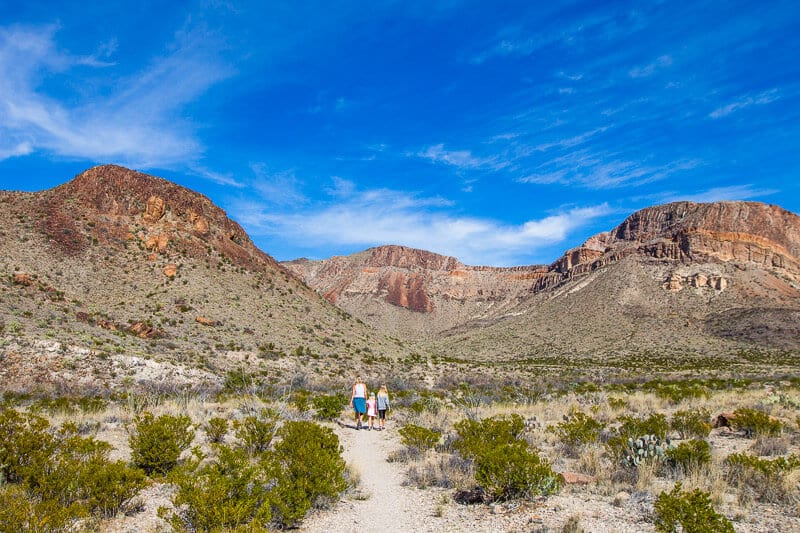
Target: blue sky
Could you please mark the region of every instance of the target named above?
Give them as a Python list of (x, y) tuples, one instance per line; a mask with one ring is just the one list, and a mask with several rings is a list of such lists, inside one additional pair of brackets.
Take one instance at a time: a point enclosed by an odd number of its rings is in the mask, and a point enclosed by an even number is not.
[(348, 254), (379, 244), (401, 244), (455, 256), (469, 265), (512, 265), (548, 263), (597, 232), (611, 229), (636, 209), (676, 200), (757, 200), (800, 211), (800, 7), (793, 1), (598, 2), (336, 1), (42, 2), (0, 2), (0, 189), (37, 190), (54, 187), (94, 164), (116, 163), (161, 176), (206, 194), (244, 227), (262, 249), (280, 260)]

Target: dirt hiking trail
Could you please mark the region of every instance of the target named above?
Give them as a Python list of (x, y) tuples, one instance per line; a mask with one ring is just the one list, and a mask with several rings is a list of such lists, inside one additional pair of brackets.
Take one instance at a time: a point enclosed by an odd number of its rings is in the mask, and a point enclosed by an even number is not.
[(386, 461), (391, 452), (401, 447), (396, 429), (388, 427), (383, 431), (356, 430), (351, 420), (346, 426), (337, 425), (333, 427), (344, 449), (343, 456), (349, 466), (360, 475), (360, 482), (355, 492), (350, 492), (331, 509), (313, 513), (300, 525), (300, 530), (308, 533), (380, 532), (443, 531), (443, 525), (434, 514), (439, 496), (439, 491), (429, 489), (424, 491), (403, 484), (405, 467), (402, 463)]

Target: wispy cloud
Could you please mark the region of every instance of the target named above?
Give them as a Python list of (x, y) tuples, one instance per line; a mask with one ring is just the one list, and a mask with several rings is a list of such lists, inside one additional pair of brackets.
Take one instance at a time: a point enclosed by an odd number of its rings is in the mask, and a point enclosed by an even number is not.
[(276, 172), (271, 172), (265, 163), (251, 163), (250, 167), (255, 176), (252, 187), (263, 199), (274, 205), (283, 206), (303, 204), (308, 200), (301, 191), (301, 184), (292, 170), (287, 170)]
[(708, 115), (711, 119), (717, 119), (725, 117), (735, 112), (749, 107), (768, 104), (780, 99), (780, 94), (774, 89), (751, 96), (746, 96), (722, 107), (717, 108)]
[(585, 187), (591, 189), (611, 189), (627, 186), (638, 186), (666, 179), (673, 175), (699, 167), (704, 163), (697, 159), (685, 159), (656, 164), (638, 159), (629, 159), (618, 153), (581, 149), (552, 159), (540, 166), (538, 170), (518, 179), (520, 183), (541, 184), (559, 184)]
[[(56, 39), (58, 27), (49, 26), (15, 26), (0, 28), (0, 155), (22, 155), (16, 147), (25, 146), (28, 153), (41, 151), (65, 157), (76, 157), (99, 161), (110, 161), (146, 168), (198, 161), (204, 150), (194, 134), (194, 126), (179, 116), (181, 108), (216, 83), (232, 74), (232, 70), (214, 56), (208, 35), (201, 29), (187, 30), (178, 33), (168, 53), (153, 59), (147, 68), (131, 75), (118, 75), (111, 69), (115, 63), (110, 60), (117, 46), (114, 40), (101, 44), (92, 56), (77, 56), (59, 48)], [(92, 71), (102, 70), (105, 77), (102, 87), (92, 87)], [(79, 77), (82, 93), (69, 93)], [(44, 76), (50, 78), (46, 89), (40, 82)]]
[(710, 202), (736, 200), (746, 200), (773, 195), (779, 192), (777, 189), (763, 188), (750, 184), (743, 184), (724, 187), (719, 187), (697, 192), (686, 194), (671, 193), (663, 198), (665, 202), (681, 201), (704, 202)]
[(436, 162), (456, 167), (460, 169), (476, 169), (485, 168), (497, 170), (508, 166), (508, 162), (503, 160), (496, 156), (490, 157), (479, 157), (475, 155), (469, 150), (449, 150), (445, 149), (444, 144), (436, 144), (416, 153), (416, 156)]
[(628, 73), (631, 78), (645, 78), (654, 75), (656, 72), (672, 65), (673, 61), (672, 57), (668, 55), (662, 55), (652, 62), (646, 65), (634, 67)]
[(448, 211), (451, 202), (438, 198), (419, 197), (405, 192), (384, 189), (354, 192), (332, 204), (309, 206), (306, 210), (281, 213), (261, 203), (250, 200), (241, 200), (229, 209), (253, 235), (271, 235), (302, 243), (310, 249), (323, 245), (329, 246), (366, 247), (383, 244), (399, 244), (454, 256), (467, 264), (486, 265), (512, 265), (525, 263), (525, 259), (535, 256), (538, 249), (565, 241), (570, 234), (599, 217), (609, 214), (612, 210), (605, 204), (587, 207), (574, 207), (537, 219), (514, 225), (490, 219), (457, 215)]

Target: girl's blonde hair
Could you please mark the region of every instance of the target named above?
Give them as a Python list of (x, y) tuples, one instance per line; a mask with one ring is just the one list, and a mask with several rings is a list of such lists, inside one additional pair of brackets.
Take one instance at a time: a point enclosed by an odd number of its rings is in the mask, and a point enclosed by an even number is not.
[(381, 385), (379, 392), (379, 394), (384, 394), (388, 395), (388, 391), (386, 385)]

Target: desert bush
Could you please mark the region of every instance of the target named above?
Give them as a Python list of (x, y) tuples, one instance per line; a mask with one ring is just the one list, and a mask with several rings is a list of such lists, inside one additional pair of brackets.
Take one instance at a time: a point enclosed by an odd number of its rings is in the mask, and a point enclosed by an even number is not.
[(344, 407), (347, 403), (347, 399), (342, 395), (322, 395), (316, 397), (311, 401), (316, 411), (316, 418), (323, 420), (334, 420), (340, 416)]
[(686, 442), (682, 442), (675, 447), (665, 451), (665, 455), (672, 467), (685, 473), (691, 469), (704, 465), (710, 464), (711, 460), (710, 446), (706, 440), (696, 439)]
[(525, 426), (524, 418), (517, 414), (493, 417), (479, 421), (472, 419), (464, 419), (456, 423), (454, 427), (459, 437), (453, 442), (453, 446), (464, 458), (474, 458), (481, 454), (482, 450), (516, 442), (520, 438)]
[(548, 463), (540, 457), (536, 451), (529, 449), (528, 443), (520, 437), (525, 426), (522, 416), (514, 414), (508, 416), (501, 416), (489, 418), (480, 421), (469, 419), (460, 420), (455, 426), (458, 437), (451, 445), (463, 457), (474, 461), (476, 481), (491, 499), (502, 500), (519, 497), (529, 497), (539, 494), (551, 494), (559, 490), (561, 482)]
[(193, 431), (191, 421), (188, 416), (162, 415), (156, 418), (151, 412), (145, 412), (136, 416), (134, 420), (135, 426), (129, 437), (129, 442), (131, 449), (131, 458), (134, 465), (140, 468), (149, 475), (154, 473), (163, 475), (175, 467), (182, 452), (187, 449), (193, 439)]
[(732, 485), (750, 492), (758, 500), (768, 502), (781, 502), (789, 500), (794, 489), (787, 487), (786, 478), (791, 471), (800, 467), (800, 457), (793, 455), (771, 459), (764, 459), (744, 453), (736, 453), (728, 456), (725, 461), (728, 468), (727, 477)]
[(574, 453), (584, 446), (597, 442), (603, 429), (603, 424), (599, 422), (590, 416), (578, 411), (574, 411), (555, 427), (547, 428), (556, 434), (567, 449)]
[(0, 462), (5, 480), (12, 483), (22, 481), (26, 469), (38, 458), (51, 456), (56, 446), (53, 436), (48, 432), (50, 425), (47, 420), (37, 415), (29, 413), (20, 413), (14, 409), (4, 407), (0, 412)]
[(431, 449), (438, 443), (441, 437), (441, 432), (436, 430), (423, 427), (417, 425), (409, 424), (400, 428), (398, 432), (401, 436), (401, 442), (406, 446), (416, 451), (421, 452)]
[(513, 443), (507, 443), (483, 449), (475, 459), (475, 478), (479, 484), (493, 500), (504, 500), (516, 498), (529, 498), (536, 495), (548, 495), (558, 492), (561, 486), (561, 479), (552, 469), (548, 463), (542, 459), (536, 451), (530, 450), (524, 440)]
[(203, 426), (203, 430), (205, 431), (208, 442), (213, 443), (222, 443), (228, 430), (228, 423), (227, 419), (220, 417), (213, 417), (206, 422)]
[(705, 438), (710, 434), (712, 427), (710, 421), (710, 410), (703, 408), (697, 408), (695, 409), (683, 410), (675, 412), (670, 421), (670, 428), (678, 433), (681, 439), (685, 439), (689, 437)]
[(178, 488), (172, 503), (181, 510), (171, 517), (170, 521), (175, 531), (220, 531), (247, 525), (252, 528), (267, 527), (271, 518), (270, 500), (263, 469), (251, 463), (245, 449), (215, 446), (216, 460), (205, 463), (200, 453), (183, 468), (176, 470), (172, 477)]
[(774, 419), (764, 412), (755, 409), (742, 407), (735, 410), (734, 415), (733, 423), (736, 428), (745, 432), (746, 437), (772, 436), (776, 436), (780, 434), (783, 428), (783, 424), (778, 420)]
[(304, 517), (306, 513), (312, 506), (323, 504), (327, 500), (333, 500), (348, 486), (345, 477), (345, 462), (341, 455), (341, 448), (338, 438), (332, 430), (312, 422), (302, 421), (288, 421), (276, 432), (279, 439), (268, 459), (275, 484), (272, 492), (273, 509), (275, 520), (283, 527), (291, 527)]
[(77, 520), (86, 516), (85, 509), (79, 505), (63, 506), (51, 500), (42, 500), (35, 496), (29, 495), (20, 485), (8, 485), (0, 486), (0, 522), (4, 531), (15, 532), (37, 532), (45, 533), (67, 531), (73, 527)]
[(609, 407), (614, 410), (621, 410), (627, 407), (628, 403), (625, 399), (613, 397), (608, 397), (608, 403)]
[(309, 410), (311, 405), (311, 393), (307, 390), (303, 389), (295, 390), (291, 396), (291, 402), (299, 412), (303, 413)]
[(681, 531), (688, 533), (733, 533), (734, 529), (730, 521), (722, 515), (715, 511), (711, 502), (710, 494), (699, 489), (689, 492), (683, 490), (679, 481), (670, 492), (661, 492), (654, 504), (656, 531), (662, 533), (677, 533)]
[(692, 382), (678, 381), (680, 382), (663, 383), (659, 384), (655, 390), (656, 396), (662, 399), (667, 400), (674, 404), (678, 403), (686, 399), (695, 398), (710, 398), (710, 392), (708, 388), (696, 382)]
[[(7, 479), (15, 483), (29, 501), (19, 503), (31, 512), (31, 520), (42, 520), (46, 523), (58, 523), (92, 513), (108, 516), (115, 514), (125, 500), (131, 497), (145, 485), (144, 473), (129, 467), (122, 461), (110, 462), (107, 457), (112, 446), (105, 442), (79, 436), (77, 426), (73, 423), (64, 424), (57, 432), (48, 432), (49, 422), (35, 415), (24, 415), (8, 410), (0, 414), (0, 440), (0, 464), (6, 465)], [(7, 498), (18, 499), (19, 494), (12, 491), (5, 494)], [(17, 519), (8, 516), (11, 522)]]
[(242, 447), (252, 454), (259, 454), (268, 450), (274, 437), (279, 418), (278, 413), (273, 410), (268, 408), (263, 408), (258, 415), (247, 416), (240, 420), (234, 420), (233, 424), (235, 436), (239, 439)]

